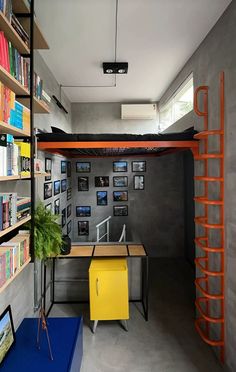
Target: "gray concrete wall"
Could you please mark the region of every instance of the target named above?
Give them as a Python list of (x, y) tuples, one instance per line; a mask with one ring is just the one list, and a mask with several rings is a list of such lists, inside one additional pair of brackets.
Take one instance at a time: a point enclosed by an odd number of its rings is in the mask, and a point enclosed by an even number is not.
[[(219, 128), (219, 74), (221, 70), (225, 70), (225, 186), (225, 254), (226, 264), (225, 307), (226, 315), (225, 319), (226, 345), (226, 364), (230, 371), (236, 371), (236, 359), (235, 355), (236, 345), (236, 324), (235, 320), (236, 296), (236, 282), (235, 278), (236, 262), (236, 247), (235, 243), (236, 235), (236, 220), (235, 216), (236, 200), (235, 194), (236, 174), (236, 151), (235, 147), (236, 133), (235, 129), (236, 115), (236, 102), (235, 98), (236, 94), (236, 45), (234, 41), (236, 36), (236, 2), (233, 1), (221, 18), (175, 79), (160, 101), (160, 103), (165, 101), (176, 89), (192, 71), (194, 79), (194, 86), (207, 85), (210, 87), (209, 94), (209, 128)], [(210, 234), (210, 246), (219, 246), (219, 234), (215, 231)], [(209, 169), (212, 175), (216, 175), (219, 171), (219, 164), (214, 161), (209, 161)], [(210, 208), (210, 222), (217, 222), (218, 212), (215, 208)], [(194, 121), (194, 125), (197, 130), (203, 130), (203, 125), (202, 120), (195, 115)], [(217, 259), (211, 261), (211, 269), (219, 269), (219, 263)], [(199, 163), (195, 163), (195, 174), (201, 174), (202, 169)], [(217, 141), (212, 141), (210, 147), (210, 151), (217, 151)], [(218, 284), (214, 279), (214, 284), (210, 283), (210, 289), (215, 292), (218, 288)], [(218, 195), (218, 190), (211, 185), (213, 199)], [(195, 184), (196, 194), (200, 195), (202, 191), (199, 184)], [(212, 327), (212, 331), (214, 336), (218, 334), (218, 327)], [(197, 206), (196, 211), (196, 215), (200, 215), (203, 211)], [(216, 315), (218, 308), (214, 305), (212, 315)], [(197, 228), (197, 235), (204, 233)]]
[(121, 103), (72, 103), (72, 129), (74, 133), (95, 133), (93, 134), (110, 133), (112, 134), (117, 133), (140, 134), (151, 133), (157, 133), (158, 129), (158, 120), (121, 120)]
[[(127, 224), (128, 240), (132, 240), (138, 237), (145, 245), (151, 255), (162, 257), (176, 257), (184, 255), (184, 219), (183, 180), (183, 154), (179, 153), (161, 157), (144, 157), (121, 158), (86, 159), (91, 163), (91, 173), (75, 174), (75, 165), (74, 163), (72, 176), (73, 198), (74, 230), (73, 241), (96, 241), (96, 225), (108, 216), (113, 216), (113, 206), (121, 204), (128, 205), (128, 217), (113, 217), (111, 224), (111, 239), (117, 241), (120, 236), (123, 224)], [(85, 218), (75, 218), (75, 209), (76, 205), (92, 206), (92, 213), (91, 217)], [(90, 233), (88, 237), (79, 237), (77, 233), (79, 220), (88, 220), (90, 225)], [(128, 173), (113, 173), (113, 160), (123, 160), (128, 162)], [(101, 190), (108, 190), (108, 206), (97, 206), (96, 199), (96, 191)], [(145, 190), (133, 190), (133, 175), (143, 174), (145, 177)], [(145, 160), (147, 169), (145, 173), (134, 173), (131, 169), (131, 163), (135, 160)], [(113, 176), (124, 175), (128, 176), (128, 188), (113, 187)], [(94, 176), (109, 176), (110, 186), (106, 188), (95, 188), (94, 181)], [(118, 191), (121, 190), (128, 190), (128, 202), (113, 202), (113, 191)], [(89, 191), (78, 191), (78, 176), (89, 176)], [(76, 159), (80, 161), (87, 161), (84, 159)]]

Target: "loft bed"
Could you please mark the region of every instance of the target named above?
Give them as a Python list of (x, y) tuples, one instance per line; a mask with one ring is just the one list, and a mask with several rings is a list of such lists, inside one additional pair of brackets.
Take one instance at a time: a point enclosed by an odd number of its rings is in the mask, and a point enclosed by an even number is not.
[(183, 150), (190, 149), (195, 152), (198, 147), (198, 142), (194, 138), (196, 131), (190, 129), (186, 131), (178, 133), (156, 134), (134, 135), (136, 134), (78, 134), (56, 133), (41, 133), (37, 134), (37, 149), (53, 153), (59, 153), (72, 158), (84, 157), (131, 156), (148, 156), (159, 156)]

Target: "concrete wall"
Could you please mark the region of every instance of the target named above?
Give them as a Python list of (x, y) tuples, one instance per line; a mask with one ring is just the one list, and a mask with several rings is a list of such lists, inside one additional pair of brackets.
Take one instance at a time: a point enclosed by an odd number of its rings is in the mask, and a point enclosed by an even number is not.
[[(163, 157), (116, 158), (91, 159), (87, 159), (91, 164), (91, 173), (86, 173), (80, 174), (72, 172), (73, 197), (74, 229), (73, 241), (96, 241), (96, 230), (95, 226), (109, 215), (113, 216), (113, 206), (121, 204), (128, 205), (128, 217), (113, 217), (111, 223), (111, 236), (112, 240), (117, 241), (120, 236), (123, 224), (127, 224), (128, 240), (132, 240), (138, 237), (147, 248), (150, 254), (154, 256), (171, 257), (184, 256), (184, 219), (183, 180), (183, 154), (179, 153)], [(76, 205), (92, 206), (92, 216), (87, 218), (75, 218), (75, 209)], [(87, 237), (79, 237), (77, 233), (78, 229), (77, 225), (79, 220), (88, 220), (90, 224), (90, 235)], [(113, 160), (123, 160), (128, 162), (128, 173), (113, 173)], [(97, 206), (96, 199), (96, 191), (101, 190), (108, 190), (108, 206)], [(133, 175), (143, 174), (145, 177), (145, 190), (133, 190)], [(113, 187), (113, 176), (124, 175), (128, 176), (128, 188), (123, 188)], [(131, 163), (135, 160), (146, 160), (146, 172), (142, 173), (134, 173), (131, 169)], [(110, 183), (108, 188), (95, 188), (94, 181), (94, 176), (109, 176)], [(89, 176), (89, 191), (78, 192), (78, 175)], [(128, 202), (113, 202), (113, 191), (118, 191), (121, 190), (128, 190)], [(86, 161), (86, 158), (79, 161)], [(72, 169), (75, 170), (75, 163)]]
[[(165, 102), (165, 99), (171, 95), (185, 78), (193, 71), (194, 86), (207, 85), (210, 87), (209, 94), (209, 128), (219, 128), (219, 74), (221, 70), (225, 70), (225, 164), (225, 224), (226, 228), (225, 235), (226, 280), (226, 299), (225, 303), (226, 317), (226, 364), (230, 371), (236, 371), (236, 359), (235, 355), (236, 345), (236, 324), (235, 319), (236, 297), (236, 281), (235, 277), (236, 265), (236, 247), (235, 243), (236, 235), (236, 219), (235, 215), (236, 201), (235, 193), (236, 175), (236, 152), (235, 147), (236, 133), (235, 129), (236, 115), (236, 45), (234, 41), (236, 36), (236, 3), (234, 0), (215, 26), (178, 75), (164, 95), (159, 103)], [(219, 246), (219, 237), (217, 231), (211, 233), (209, 245), (213, 246)], [(217, 175), (219, 171), (219, 164), (214, 161), (209, 161), (209, 169), (212, 175)], [(217, 210), (210, 208), (210, 221), (217, 223), (219, 215)], [(203, 125), (202, 120), (195, 116), (194, 121), (194, 125), (197, 130), (203, 130)], [(211, 269), (219, 269), (219, 264), (218, 260), (211, 260)], [(216, 151), (219, 145), (213, 140), (210, 145), (210, 151)], [(202, 169), (199, 163), (195, 163), (195, 174), (201, 174)], [(218, 189), (211, 184), (212, 194), (213, 198), (218, 196)], [(200, 184), (195, 184), (196, 194), (200, 196), (202, 192)], [(214, 291), (218, 290), (218, 285), (210, 283), (210, 289)], [(214, 336), (219, 333), (217, 327), (213, 327), (212, 331)], [(203, 211), (197, 206), (196, 211), (196, 215), (200, 215)], [(214, 306), (212, 315), (215, 315), (217, 311), (217, 306)], [(197, 228), (197, 235), (204, 233)]]
[(112, 134), (117, 133), (140, 134), (151, 133), (157, 133), (158, 129), (158, 120), (121, 120), (121, 103), (72, 103), (72, 128), (74, 133), (95, 133), (93, 134), (110, 133)]

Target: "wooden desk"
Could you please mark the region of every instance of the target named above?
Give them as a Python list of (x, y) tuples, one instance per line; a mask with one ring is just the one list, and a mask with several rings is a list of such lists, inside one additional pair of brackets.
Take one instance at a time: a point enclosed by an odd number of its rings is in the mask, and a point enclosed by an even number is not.
[[(77, 259), (90, 258), (92, 259), (121, 257), (130, 258), (136, 258), (138, 257), (142, 259), (142, 278), (141, 299), (137, 300), (130, 300), (130, 302), (141, 302), (143, 307), (145, 320), (148, 320), (148, 299), (149, 277), (148, 259), (148, 255), (145, 248), (143, 244), (121, 244), (113, 243), (105, 244), (85, 245), (73, 244), (72, 242), (72, 246), (70, 254), (66, 255), (60, 255), (56, 257), (52, 258), (53, 262), (52, 269), (52, 283), (51, 281), (52, 298), (51, 305), (48, 310), (47, 315), (50, 313), (51, 309), (54, 304), (65, 303), (83, 303), (86, 301), (55, 301), (55, 274), (56, 268), (55, 261), (58, 259)], [(44, 293), (46, 293), (46, 270), (44, 270)], [(46, 310), (46, 296), (44, 296), (44, 307)]]

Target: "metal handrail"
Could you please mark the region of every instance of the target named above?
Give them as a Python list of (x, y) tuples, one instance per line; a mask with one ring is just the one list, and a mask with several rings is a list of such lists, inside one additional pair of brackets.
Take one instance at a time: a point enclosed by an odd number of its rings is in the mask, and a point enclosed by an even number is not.
[[(98, 242), (105, 237), (106, 237), (106, 241), (109, 242), (110, 238), (110, 233), (109, 222), (111, 218), (111, 216), (109, 216), (98, 224), (96, 225), (97, 233), (97, 242)], [(106, 225), (106, 230), (105, 234), (103, 234), (100, 238), (100, 226), (104, 225), (105, 223)]]

